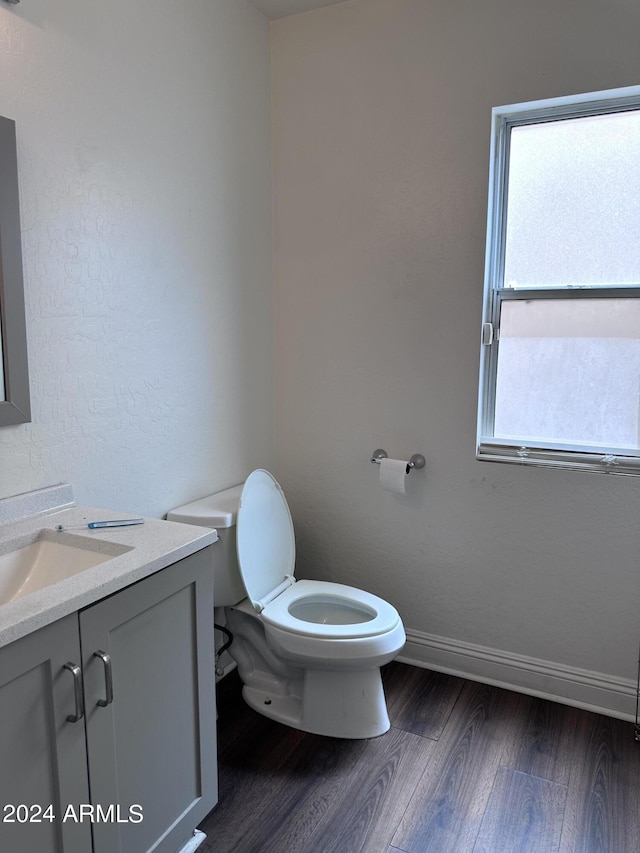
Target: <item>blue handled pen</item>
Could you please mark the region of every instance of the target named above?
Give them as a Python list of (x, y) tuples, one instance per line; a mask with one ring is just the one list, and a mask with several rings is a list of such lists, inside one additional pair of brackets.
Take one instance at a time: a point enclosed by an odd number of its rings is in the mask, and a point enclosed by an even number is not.
[(144, 523), (144, 518), (140, 517), (136, 518), (92, 521), (82, 525), (68, 526), (60, 524), (55, 527), (55, 531), (60, 531), (74, 529), (94, 529), (116, 527), (120, 527), (140, 524)]

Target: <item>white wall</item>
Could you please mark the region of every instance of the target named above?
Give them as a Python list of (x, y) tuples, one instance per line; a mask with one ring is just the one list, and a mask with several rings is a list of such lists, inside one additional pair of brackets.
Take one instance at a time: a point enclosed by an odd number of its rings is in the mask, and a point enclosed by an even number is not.
[[(300, 573), (364, 586), (397, 605), (412, 636), (411, 654), (417, 659), (628, 713), (638, 651), (640, 602), (640, 529), (637, 479), (552, 470), (533, 470), (475, 460), (474, 451), (491, 106), (640, 83), (640, 6), (636, 0), (482, 0), (353, 0), (272, 24), (274, 229), (278, 474), (288, 495), (297, 527)], [(369, 455), (380, 446), (392, 456), (427, 455), (427, 471), (410, 476), (411, 496), (403, 499), (381, 490)], [(589, 689), (580, 695), (581, 677)]]
[(73, 483), (79, 502), (159, 516), (178, 504), (239, 482), (254, 465), (269, 465), (273, 442), (273, 392), (270, 243), (269, 48), (268, 22), (244, 0), (82, 0), (26, 0), (16, 7), (0, 3), (0, 113), (17, 122), (29, 358), (32, 384), (32, 424), (0, 429), (0, 497), (64, 481)]

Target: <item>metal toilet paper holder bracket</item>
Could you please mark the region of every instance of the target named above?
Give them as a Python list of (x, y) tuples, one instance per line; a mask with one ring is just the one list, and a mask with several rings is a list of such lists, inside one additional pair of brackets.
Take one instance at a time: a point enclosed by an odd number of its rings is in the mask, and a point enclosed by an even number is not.
[[(412, 469), (416, 469), (416, 470), (424, 468), (426, 463), (425, 457), (421, 454), (413, 454), (407, 463), (406, 472), (408, 475)], [(370, 460), (371, 463), (380, 464), (383, 459), (388, 458), (387, 452), (383, 449), (378, 448), (374, 451)]]

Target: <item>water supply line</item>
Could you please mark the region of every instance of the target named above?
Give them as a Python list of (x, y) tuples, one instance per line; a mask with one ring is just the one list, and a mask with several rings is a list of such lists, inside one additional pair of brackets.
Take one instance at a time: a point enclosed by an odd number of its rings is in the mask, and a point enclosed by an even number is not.
[(224, 668), (219, 666), (219, 660), (221, 656), (231, 645), (233, 641), (233, 636), (230, 630), (220, 624), (214, 623), (214, 628), (222, 633), (226, 636), (227, 640), (215, 653), (215, 672), (218, 677), (222, 677), (225, 673)]

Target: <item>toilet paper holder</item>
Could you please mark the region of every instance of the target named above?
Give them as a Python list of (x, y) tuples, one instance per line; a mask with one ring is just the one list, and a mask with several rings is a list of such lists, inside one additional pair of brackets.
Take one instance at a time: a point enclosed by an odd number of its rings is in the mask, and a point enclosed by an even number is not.
[[(408, 475), (412, 469), (421, 469), (425, 467), (426, 462), (425, 457), (421, 454), (413, 454), (407, 463), (406, 472)], [(380, 464), (383, 459), (388, 458), (387, 452), (383, 449), (378, 449), (374, 450), (370, 461), (373, 463)]]

